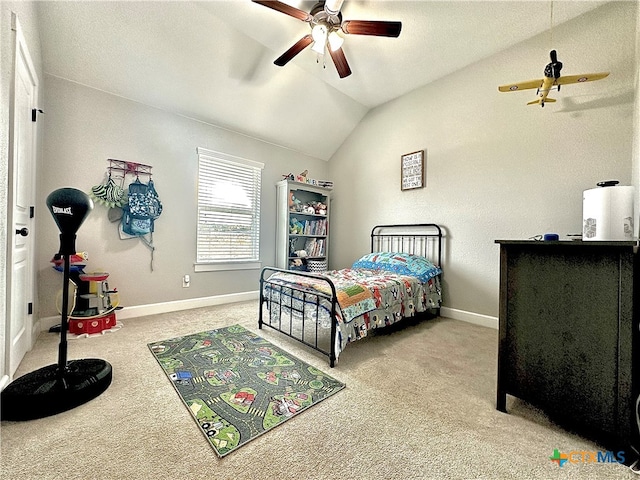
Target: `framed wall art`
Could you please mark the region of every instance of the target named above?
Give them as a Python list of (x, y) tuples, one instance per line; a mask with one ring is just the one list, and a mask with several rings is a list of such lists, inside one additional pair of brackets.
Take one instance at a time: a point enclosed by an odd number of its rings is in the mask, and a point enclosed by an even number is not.
[(425, 175), (424, 154), (424, 150), (423, 150), (401, 155), (401, 190), (407, 190), (425, 187)]

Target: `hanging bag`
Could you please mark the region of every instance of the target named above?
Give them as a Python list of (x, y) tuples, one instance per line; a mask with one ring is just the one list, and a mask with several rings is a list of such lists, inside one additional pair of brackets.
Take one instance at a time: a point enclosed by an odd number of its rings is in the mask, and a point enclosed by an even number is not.
[(105, 183), (93, 186), (89, 192), (89, 196), (98, 203), (111, 208), (120, 207), (126, 203), (127, 199), (124, 190), (120, 185), (116, 184), (111, 177), (110, 171), (108, 177)]
[(123, 207), (122, 228), (125, 234), (133, 236), (142, 236), (153, 233), (155, 219), (159, 217), (162, 211), (162, 205), (152, 180), (145, 184), (137, 180), (129, 185), (128, 204)]
[(137, 177), (136, 180), (129, 185), (128, 196), (128, 203), (122, 207), (123, 212), (121, 222), (121, 229), (122, 233), (121, 238), (140, 238), (151, 250), (151, 271), (153, 271), (153, 255), (155, 248), (153, 244), (154, 221), (159, 217), (162, 212), (163, 207), (152, 180), (147, 184), (142, 183)]

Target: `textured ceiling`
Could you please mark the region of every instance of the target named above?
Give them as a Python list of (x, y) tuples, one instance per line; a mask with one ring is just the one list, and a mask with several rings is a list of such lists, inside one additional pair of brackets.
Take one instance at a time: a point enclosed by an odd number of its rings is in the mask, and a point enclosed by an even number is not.
[[(397, 38), (348, 35), (342, 48), (354, 74), (340, 80), (330, 58), (317, 57), (308, 47), (284, 67), (274, 66), (273, 61), (310, 30), (306, 23), (247, 0), (200, 1), (122, 2), (71, 1), (38, 3), (44, 72), (263, 140), (327, 161), (370, 109), (549, 29), (553, 12), (554, 26), (607, 2), (554, 1), (392, 1), (346, 0), (342, 7), (343, 20), (401, 20), (403, 33)], [(287, 0), (289, 4), (308, 12), (315, 2)]]

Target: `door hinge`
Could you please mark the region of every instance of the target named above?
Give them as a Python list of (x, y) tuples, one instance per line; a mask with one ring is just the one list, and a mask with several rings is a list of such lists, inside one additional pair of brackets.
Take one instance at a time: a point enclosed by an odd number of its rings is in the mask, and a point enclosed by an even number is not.
[(28, 304), (28, 314), (31, 315), (33, 314), (33, 304), (34, 303), (30, 302)]
[(29, 209), (29, 218), (34, 218), (35, 212), (35, 206), (30, 206)]
[(36, 122), (36, 117), (38, 112), (40, 113), (44, 113), (43, 110), (34, 108), (32, 110), (32, 122)]

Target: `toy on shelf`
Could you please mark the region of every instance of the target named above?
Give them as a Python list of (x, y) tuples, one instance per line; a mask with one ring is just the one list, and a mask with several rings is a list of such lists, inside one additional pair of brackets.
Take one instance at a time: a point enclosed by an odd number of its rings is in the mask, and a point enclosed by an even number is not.
[(333, 189), (333, 182), (325, 180), (318, 180), (308, 177), (308, 170), (304, 170), (301, 174), (295, 175), (291, 173), (282, 176), (284, 180), (286, 180), (316, 186), (328, 189)]
[(302, 222), (301, 222), (297, 219), (293, 217), (290, 220), (290, 232), (291, 234), (295, 234), (302, 235), (304, 232), (304, 226)]
[(307, 265), (303, 259), (297, 258), (289, 261), (289, 270), (305, 271), (309, 271)]
[(542, 108), (548, 102), (556, 102), (556, 100), (548, 97), (549, 92), (555, 89), (559, 92), (561, 85), (576, 83), (582, 83), (602, 79), (608, 76), (610, 72), (561, 76), (562, 62), (558, 62), (556, 51), (552, 50), (550, 54), (551, 63), (547, 64), (544, 71), (544, 78), (499, 86), (498, 88), (500, 92), (510, 92), (520, 90), (537, 88), (538, 99), (527, 103), (527, 105), (534, 105), (539, 104)]

